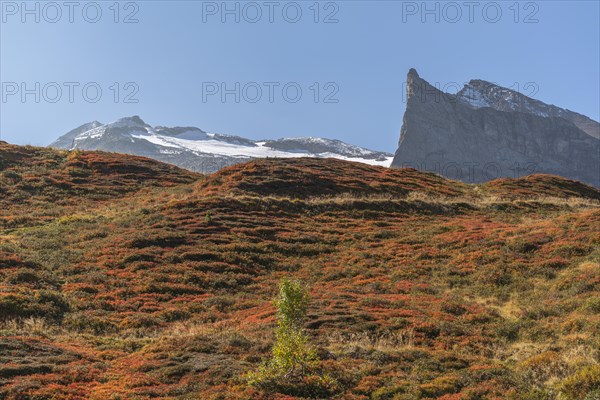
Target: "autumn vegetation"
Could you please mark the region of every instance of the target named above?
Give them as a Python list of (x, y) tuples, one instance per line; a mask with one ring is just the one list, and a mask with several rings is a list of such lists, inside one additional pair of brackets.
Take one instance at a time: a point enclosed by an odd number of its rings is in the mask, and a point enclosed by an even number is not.
[(140, 157), (98, 152), (71, 152), (25, 146), (19, 147), (0, 142), (0, 399), (254, 399), (443, 399), (598, 400), (600, 391), (600, 190), (549, 174), (470, 185), (410, 169), (395, 170), (329, 159), (257, 160), (204, 176)]
[(278, 299), (275, 304), (276, 310), (277, 324), (271, 358), (265, 361), (259, 368), (257, 372), (250, 372), (247, 377), (249, 384), (270, 392), (286, 393), (311, 397), (319, 397), (331, 395), (337, 391), (335, 380), (328, 376), (318, 372), (319, 360), (316, 351), (311, 345), (303, 327), (310, 299), (310, 295), (301, 282), (285, 278), (280, 282)]

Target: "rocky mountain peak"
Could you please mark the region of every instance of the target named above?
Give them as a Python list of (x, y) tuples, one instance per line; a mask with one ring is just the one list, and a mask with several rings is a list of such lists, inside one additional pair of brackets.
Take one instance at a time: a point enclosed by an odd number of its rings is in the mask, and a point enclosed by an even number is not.
[(111, 124), (110, 125), (114, 127), (121, 127), (134, 126), (145, 127), (149, 127), (151, 126), (147, 124), (137, 115), (133, 115), (135, 116), (121, 118)]
[(407, 82), (409, 82), (414, 79), (419, 79), (420, 77), (416, 69), (411, 67), (407, 75)]
[(399, 146), (391, 167), (411, 167), (436, 173), (468, 182), (482, 182), (504, 177), (516, 178), (535, 173), (550, 173), (600, 186), (600, 124), (583, 115), (548, 104), (484, 80), (472, 80), (455, 95), (443, 93), (418, 76), (415, 70), (408, 73), (407, 86), (408, 98), (401, 131)]
[(336, 158), (375, 165), (390, 166), (392, 155), (388, 153), (375, 151), (345, 143), (338, 140), (319, 138), (287, 138), (275, 140), (253, 140), (237, 136), (209, 133), (195, 127), (181, 127), (151, 126), (136, 115), (129, 117), (121, 118), (110, 124), (91, 123), (81, 126), (56, 140), (49, 146), (68, 149), (101, 150), (143, 156), (170, 163), (191, 170), (204, 173), (212, 173), (223, 167), (244, 162), (256, 158), (294, 158), (303, 157)]

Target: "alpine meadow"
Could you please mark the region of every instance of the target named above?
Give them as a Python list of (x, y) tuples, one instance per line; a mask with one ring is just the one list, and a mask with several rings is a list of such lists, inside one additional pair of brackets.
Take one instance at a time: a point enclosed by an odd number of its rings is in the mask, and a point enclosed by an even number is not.
[(362, 0), (262, 1), (146, 0), (80, 1), (0, 0), (0, 400), (600, 400), (600, 1), (404, 1)]

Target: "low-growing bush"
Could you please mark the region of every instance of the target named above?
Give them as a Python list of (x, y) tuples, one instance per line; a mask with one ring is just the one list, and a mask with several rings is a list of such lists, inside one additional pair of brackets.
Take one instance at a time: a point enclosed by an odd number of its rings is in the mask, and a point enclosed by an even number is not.
[(33, 295), (21, 293), (15, 293), (9, 294), (0, 298), (0, 320), (5, 320), (13, 318), (39, 317), (43, 317), (50, 320), (60, 320), (65, 313), (69, 311), (70, 306), (66, 298), (59, 292), (48, 290), (40, 290)]
[(275, 332), (275, 344), (273, 345), (271, 358), (259, 367), (258, 371), (249, 373), (247, 379), (249, 384), (268, 391), (273, 391), (291, 395), (324, 397), (332, 394), (337, 388), (337, 382), (328, 375), (319, 373), (317, 352), (308, 342), (308, 337), (302, 328), (308, 307), (309, 301), (309, 292), (300, 282), (295, 280), (283, 279), (280, 284), (278, 298), (276, 302), (278, 325)]
[(594, 394), (598, 394), (600, 391), (600, 365), (592, 365), (583, 368), (566, 378), (561, 382), (560, 389), (560, 393), (564, 399), (575, 400), (594, 400)]

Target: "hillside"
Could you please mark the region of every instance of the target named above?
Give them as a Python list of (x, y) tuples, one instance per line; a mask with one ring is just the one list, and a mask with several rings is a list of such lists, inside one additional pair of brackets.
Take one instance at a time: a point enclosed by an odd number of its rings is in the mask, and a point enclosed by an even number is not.
[(119, 199), (127, 198), (154, 188), (167, 188), (190, 183), (200, 179), (200, 175), (165, 164), (155, 162), (146, 158), (121, 154), (100, 152), (63, 151), (27, 146), (23, 147), (12, 145), (0, 140), (0, 227), (16, 227), (24, 224), (41, 223), (69, 214), (78, 209), (89, 211), (99, 204), (109, 203)]
[[(549, 174), (470, 185), (410, 169), (395, 170), (332, 159), (266, 159), (229, 167), (205, 177), (145, 158), (99, 152), (65, 151), (0, 144), (0, 399), (287, 399), (298, 398), (379, 399), (594, 399), (599, 389), (600, 285), (600, 190)], [(274, 309), (272, 302), (280, 278), (294, 275), (310, 285), (312, 301), (306, 327), (319, 354), (321, 367), (337, 381), (331, 388), (297, 387), (286, 393), (264, 392), (247, 385), (242, 377), (268, 356), (273, 341)]]

